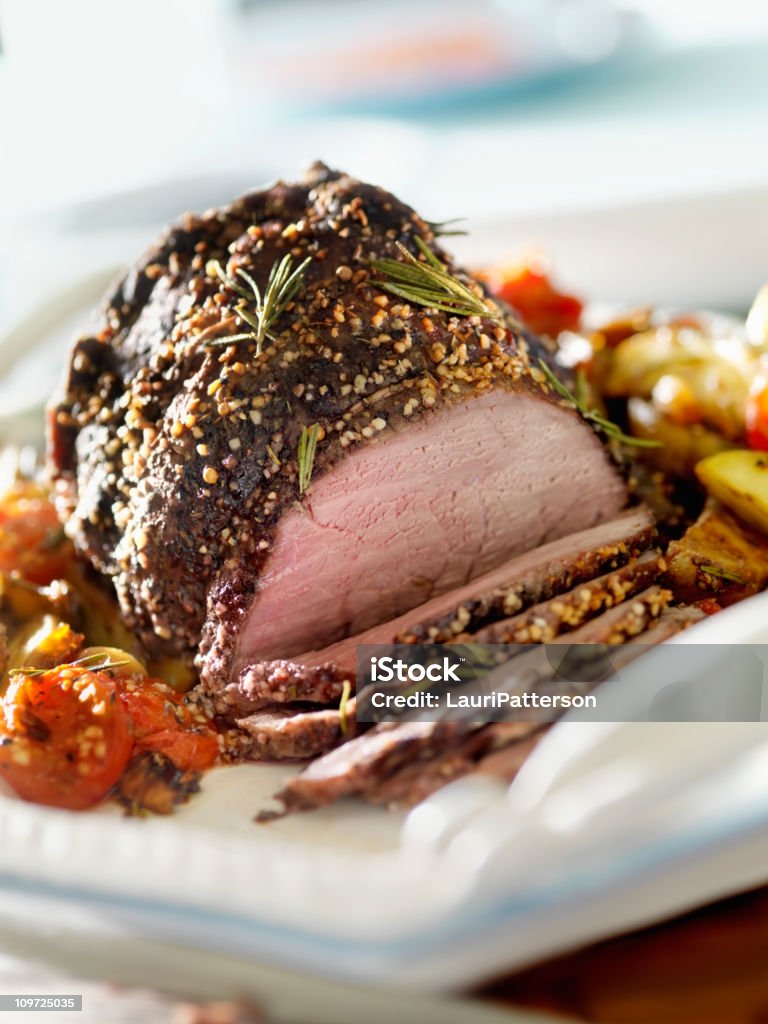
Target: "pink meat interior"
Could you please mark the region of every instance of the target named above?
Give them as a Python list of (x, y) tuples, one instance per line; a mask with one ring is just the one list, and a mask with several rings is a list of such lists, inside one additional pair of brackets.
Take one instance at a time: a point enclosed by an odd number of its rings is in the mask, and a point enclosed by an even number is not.
[(495, 391), (429, 415), (399, 430), (387, 429), (378, 443), (365, 445), (311, 484), (305, 505), (297, 506), (282, 518), (276, 540), (242, 633), (233, 672), (256, 660), (281, 658), (328, 645), (395, 617), (441, 593), (458, 588), (516, 554), (613, 517), (625, 503), (624, 486), (592, 432), (569, 411), (524, 392)]

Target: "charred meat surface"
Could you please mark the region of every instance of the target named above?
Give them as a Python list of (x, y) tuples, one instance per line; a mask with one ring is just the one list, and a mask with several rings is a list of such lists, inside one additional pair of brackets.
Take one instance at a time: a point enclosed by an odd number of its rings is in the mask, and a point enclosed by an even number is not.
[[(480, 576), (515, 555), (616, 516), (626, 501), (625, 487), (589, 426), (551, 392), (520, 325), (442, 252), (428, 223), (389, 193), (317, 164), (301, 184), (279, 184), (173, 226), (115, 286), (96, 332), (76, 343), (62, 391), (49, 413), (49, 456), (60, 515), (81, 553), (114, 582), (124, 616), (151, 655), (197, 659), (204, 682), (212, 691), (257, 663), (275, 661), (342, 640)], [(376, 259), (406, 260), (398, 242), (421, 261), (436, 257), (489, 311), (470, 317), (420, 305), (387, 292)], [(262, 336), (258, 330), (256, 292), (264, 296), (271, 270), (288, 256), (303, 275)], [(313, 459), (306, 456), (309, 435), (316, 446)]]

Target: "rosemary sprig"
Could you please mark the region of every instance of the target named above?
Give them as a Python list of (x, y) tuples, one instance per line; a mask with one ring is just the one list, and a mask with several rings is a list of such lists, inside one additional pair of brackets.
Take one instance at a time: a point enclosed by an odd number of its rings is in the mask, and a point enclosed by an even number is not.
[(388, 258), (372, 261), (373, 268), (389, 280), (378, 283), (382, 289), (415, 304), (461, 316), (482, 316), (496, 321), (502, 318), (501, 311), (489, 308), (484, 299), (475, 295), (468, 286), (447, 272), (446, 268), (421, 238), (416, 237), (415, 242), (425, 259), (425, 263), (411, 254), (400, 242), (396, 243), (405, 261)]
[[(113, 661), (108, 657), (100, 662), (103, 657), (100, 653), (95, 653), (65, 664), (66, 667), (82, 667), (92, 672), (96, 672), (123, 666), (129, 664), (128, 659)], [(53, 670), (52, 668), (21, 667), (12, 669), (7, 673), (11, 677), (22, 675), (34, 678)]]
[(67, 539), (63, 526), (49, 530), (46, 534), (40, 546), (44, 550), (51, 550), (57, 548)]
[(349, 680), (345, 680), (343, 684), (339, 707), (339, 716), (340, 730), (343, 736), (346, 734), (348, 726), (347, 711), (347, 706), (351, 692), (351, 684)]
[(467, 229), (456, 228), (450, 227), (467, 219), (464, 217), (457, 217), (438, 222), (428, 221), (425, 222), (435, 237), (459, 236), (468, 234)]
[[(249, 339), (256, 342), (256, 356), (261, 355), (264, 339), (275, 340), (273, 329), (275, 322), (295, 296), (302, 284), (312, 258), (308, 257), (294, 269), (292, 256), (287, 254), (272, 266), (265, 289), (263, 293), (251, 275), (242, 268), (236, 268), (235, 273), (240, 280), (227, 274), (218, 260), (210, 260), (205, 268), (207, 273), (218, 276), (226, 286), (237, 293), (243, 299), (235, 308), (235, 313), (251, 327), (252, 331), (209, 340), (206, 347), (227, 346), (237, 341)], [(248, 303), (253, 303), (253, 309), (249, 308)]]
[(607, 437), (624, 445), (645, 448), (655, 448), (663, 446), (660, 441), (636, 438), (625, 433), (614, 423), (595, 410), (589, 408), (586, 404), (585, 391), (585, 382), (583, 376), (577, 378), (578, 396), (572, 392), (555, 374), (545, 361), (540, 359), (539, 364), (553, 390), (581, 414), (583, 418), (596, 425)]
[(713, 564), (700, 564), (699, 569), (709, 575), (720, 578), (726, 581), (742, 585), (746, 583), (745, 579), (737, 574)]
[(316, 423), (308, 427), (303, 427), (299, 439), (297, 457), (299, 476), (299, 493), (303, 494), (308, 488), (313, 471), (317, 442), (320, 429), (320, 425)]

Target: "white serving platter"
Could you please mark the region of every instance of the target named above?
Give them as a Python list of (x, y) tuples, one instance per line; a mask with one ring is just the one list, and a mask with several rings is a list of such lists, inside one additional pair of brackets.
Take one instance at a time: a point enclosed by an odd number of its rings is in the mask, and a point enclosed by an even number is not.
[[(510, 796), (500, 784), (457, 783), (420, 807), (408, 819), (351, 803), (257, 827), (253, 819), (292, 768), (256, 765), (217, 769), (206, 777), (203, 794), (171, 819), (128, 820), (113, 810), (74, 814), (37, 807), (0, 794), (0, 935), (18, 935), (22, 918), (26, 932), (45, 932), (56, 914), (99, 946), (103, 929), (129, 942), (143, 936), (165, 947), (215, 951), (242, 961), (301, 971), (339, 981), (432, 991), (453, 991), (559, 951), (663, 918), (711, 899), (768, 881), (768, 789), (762, 785), (768, 760), (768, 729), (761, 723), (700, 724), (647, 723), (605, 736), (598, 731), (583, 751), (586, 724), (565, 720), (539, 746)], [(641, 284), (643, 253), (632, 249), (633, 223), (644, 247), (666, 240), (675, 208), (662, 204), (604, 214), (599, 236), (613, 255), (613, 283), (604, 298), (616, 301), (622, 293), (620, 252), (626, 252), (626, 298), (673, 301), (672, 288), (659, 289), (658, 271), (650, 270)], [(28, 372), (41, 357), (53, 371), (63, 358), (62, 336), (51, 334), (56, 307), (74, 321), (94, 305), (112, 268), (106, 268), (0, 339), (0, 369)], [(680, 643), (691, 645), (691, 671), (696, 672), (702, 644), (723, 645), (768, 643), (768, 594), (745, 602), (686, 632)], [(475, 261), (497, 258), (527, 240), (525, 223), (518, 221), (484, 226), (455, 246)], [(0, 419), (0, 439), (36, 441), (45, 392), (29, 385), (13, 416)], [(701, 200), (698, 216), (719, 209), (712, 231), (720, 241), (729, 238), (734, 217), (743, 227), (747, 198), (741, 193)], [(710, 284), (728, 267), (727, 289), (707, 293), (707, 306), (740, 302), (732, 273), (733, 249), (703, 255)], [(685, 295), (698, 296), (696, 264), (668, 257)], [(581, 220), (550, 224), (551, 236), (578, 250)], [(621, 794), (612, 787), (618, 755), (632, 762), (634, 784)], [(744, 301), (763, 275), (752, 252), (744, 265)], [(561, 259), (562, 277), (589, 289), (591, 272), (583, 264), (573, 273)], [(684, 224), (693, 225), (695, 211), (686, 206)], [(581, 759), (563, 765), (564, 750)], [(674, 255), (690, 251), (691, 238)], [(581, 792), (568, 783), (582, 777)]]

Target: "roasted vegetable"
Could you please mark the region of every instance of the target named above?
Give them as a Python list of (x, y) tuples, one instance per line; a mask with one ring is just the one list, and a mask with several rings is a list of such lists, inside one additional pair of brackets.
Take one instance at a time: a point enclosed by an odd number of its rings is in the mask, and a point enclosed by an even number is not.
[(612, 349), (601, 354), (597, 379), (599, 390), (609, 397), (622, 397), (632, 395), (650, 395), (657, 380), (665, 373), (679, 373), (686, 367), (706, 362), (713, 354), (710, 341), (701, 332), (684, 329), (674, 330), (668, 327), (661, 327), (630, 336), (622, 341)]
[(743, 441), (745, 428), (745, 410), (748, 393), (758, 364), (739, 342), (717, 342), (701, 331), (685, 328), (663, 327), (627, 338), (614, 349), (600, 353), (596, 360), (593, 374), (598, 390), (608, 397), (649, 397), (667, 418), (682, 425), (702, 423), (732, 442)]
[(3, 701), (0, 723), (0, 774), (25, 800), (76, 810), (88, 808), (102, 800), (119, 779), (128, 762), (133, 744), (128, 716), (120, 703), (115, 701), (115, 684), (107, 675), (69, 666), (62, 666), (49, 671), (20, 676), (13, 680)]
[(733, 511), (742, 519), (768, 536), (768, 455), (747, 449), (736, 449), (731, 451), (718, 453), (703, 460), (696, 466), (696, 475), (709, 493)]
[(83, 650), (79, 660), (87, 660), (91, 662), (103, 663), (110, 666), (110, 672), (113, 677), (134, 676), (144, 677), (148, 674), (145, 666), (136, 658), (128, 652), (118, 648), (103, 646), (89, 646)]
[(747, 442), (750, 448), (761, 451), (768, 451), (768, 379), (762, 374), (756, 377), (751, 387), (747, 401), (745, 413), (746, 431)]
[(116, 797), (126, 808), (129, 814), (134, 815), (149, 812), (162, 815), (171, 814), (176, 806), (185, 802), (200, 789), (200, 772), (187, 772), (182, 770), (164, 754), (155, 752), (144, 752), (133, 758), (123, 774), (116, 791)]
[(151, 675), (160, 678), (178, 693), (186, 693), (196, 685), (198, 678), (193, 668), (180, 659), (168, 657), (150, 660), (148, 668)]
[(118, 698), (131, 719), (136, 750), (162, 753), (182, 770), (202, 770), (213, 766), (218, 756), (218, 739), (207, 718), (195, 708), (188, 705), (173, 690), (160, 680), (143, 679), (135, 682), (128, 681), (119, 689)]
[(684, 477), (689, 476), (699, 462), (709, 456), (730, 449), (730, 444), (721, 435), (701, 424), (681, 425), (660, 411), (654, 402), (639, 398), (630, 398), (627, 409), (630, 433), (639, 438), (660, 441), (660, 446), (644, 454), (657, 467), (675, 476)]
[(53, 580), (47, 587), (32, 583), (16, 574), (0, 573), (0, 605), (21, 623), (36, 615), (51, 614), (70, 622), (79, 614), (79, 601), (75, 592), (66, 580)]
[(82, 602), (84, 632), (92, 644), (115, 648), (129, 652), (140, 659), (143, 653), (135, 636), (125, 625), (121, 618), (116, 598), (91, 578), (83, 563), (76, 562), (70, 568), (68, 578)]
[(715, 597), (720, 605), (730, 604), (763, 590), (768, 584), (768, 540), (754, 531), (716, 501), (710, 499), (697, 522), (690, 526), (682, 538), (671, 542), (665, 555), (668, 566), (666, 581), (672, 588), (677, 600), (696, 602), (705, 597)]
[(14, 635), (9, 647), (8, 671), (24, 668), (47, 669), (75, 660), (82, 650), (84, 639), (82, 635), (73, 631), (70, 626), (51, 615), (34, 616)]
[(526, 326), (537, 333), (554, 338), (562, 331), (578, 329), (583, 307), (582, 302), (574, 296), (560, 291), (554, 286), (547, 272), (546, 266), (540, 263), (530, 262), (488, 274), (488, 283), (493, 294), (513, 307), (520, 315)]
[(33, 583), (44, 585), (65, 576), (74, 558), (72, 545), (65, 536), (46, 490), (40, 485), (31, 481), (17, 480), (3, 496), (0, 505), (0, 572), (8, 573), (15, 572)]

